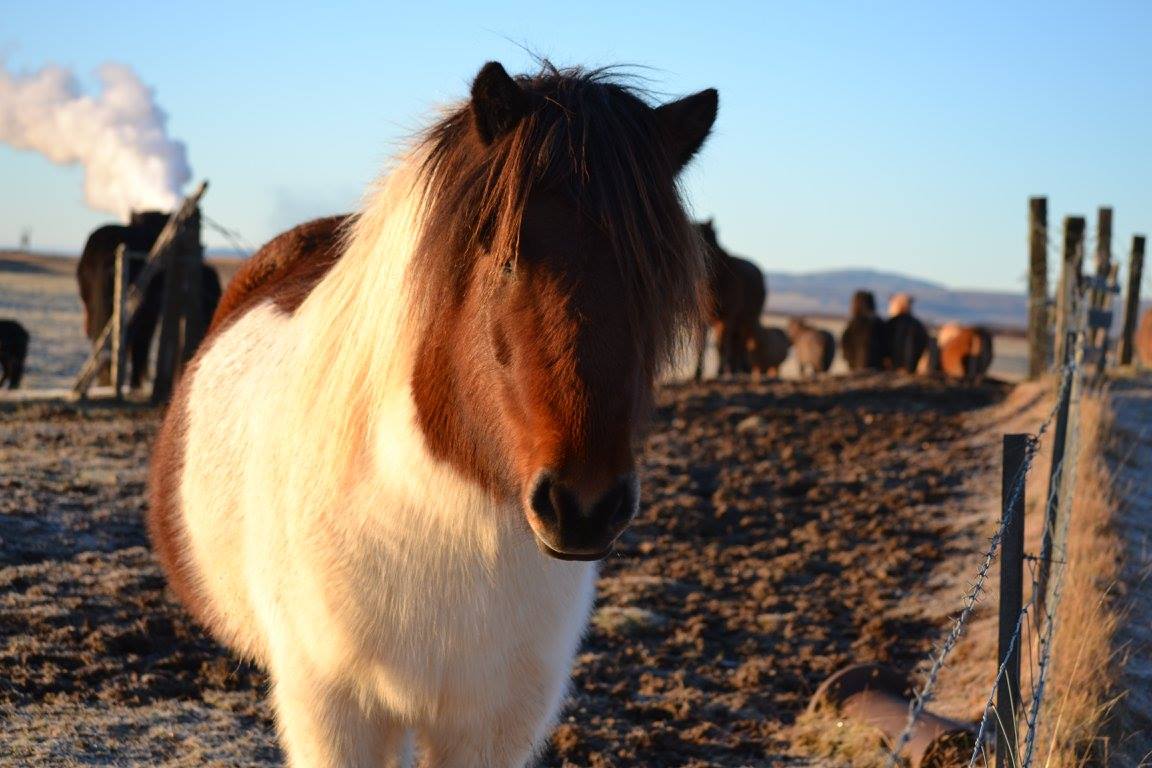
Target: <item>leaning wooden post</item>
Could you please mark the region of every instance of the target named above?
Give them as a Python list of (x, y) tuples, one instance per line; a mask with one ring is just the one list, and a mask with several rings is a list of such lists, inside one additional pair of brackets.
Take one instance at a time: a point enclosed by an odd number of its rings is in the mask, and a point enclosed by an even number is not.
[(1040, 377), (1048, 366), (1049, 346), (1048, 288), (1047, 283), (1047, 201), (1044, 196), (1029, 198), (1029, 260), (1030, 266), (1029, 289), (1029, 317), (1028, 321), (1029, 347), (1028, 378), (1034, 380)]
[(1128, 365), (1132, 364), (1133, 354), (1134, 335), (1139, 309), (1143, 266), (1146, 238), (1142, 235), (1134, 235), (1129, 267), (1127, 292), (1119, 352), (1119, 365)]
[(114, 264), (113, 325), (111, 343), (111, 375), (115, 398), (120, 400), (123, 396), (127, 357), (127, 332), (126, 303), (128, 284), (128, 272), (129, 260), (125, 245), (121, 244), (117, 247)]
[(153, 381), (152, 402), (158, 404), (167, 402), (173, 389), (181, 362), (181, 342), (187, 297), (187, 287), (186, 270), (187, 260), (185, 252), (187, 244), (185, 230), (186, 221), (182, 223), (165, 258), (163, 298), (155, 376)]
[(1066, 339), (1069, 326), (1074, 294), (1079, 290), (1081, 268), (1083, 253), (1083, 241), (1085, 222), (1083, 217), (1069, 216), (1064, 219), (1062, 264), (1056, 299), (1057, 303), (1055, 339), (1057, 347), (1055, 359), (1059, 362), (1067, 360), (1066, 347)]
[(1002, 493), (1002, 514), (1003, 536), (1001, 543), (998, 655), (997, 669), (1003, 667), (1004, 671), (997, 684), (996, 720), (998, 737), (996, 755), (996, 768), (1010, 768), (1018, 765), (1017, 711), (1022, 704), (1020, 690), (1020, 635), (1022, 631), (1024, 522), (1026, 471), (1028, 436), (1023, 434), (1009, 434), (1003, 436)]

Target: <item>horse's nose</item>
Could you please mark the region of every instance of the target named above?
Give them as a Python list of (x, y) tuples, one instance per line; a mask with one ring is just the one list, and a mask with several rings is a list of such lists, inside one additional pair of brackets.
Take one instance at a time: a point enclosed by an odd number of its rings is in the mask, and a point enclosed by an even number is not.
[(578, 489), (545, 469), (537, 475), (529, 497), (528, 514), (539, 544), (547, 554), (564, 559), (593, 560), (607, 556), (613, 542), (634, 516), (638, 502), (638, 488), (636, 476), (632, 473), (619, 477), (605, 490), (578, 493)]

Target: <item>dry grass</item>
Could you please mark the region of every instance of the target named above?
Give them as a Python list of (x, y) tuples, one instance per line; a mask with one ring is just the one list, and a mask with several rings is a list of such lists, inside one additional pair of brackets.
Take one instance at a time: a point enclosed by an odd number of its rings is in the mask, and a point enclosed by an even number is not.
[(793, 753), (800, 756), (819, 756), (834, 764), (850, 766), (854, 768), (887, 768), (889, 761), (888, 753), (879, 731), (869, 726), (859, 724), (841, 717), (832, 708), (824, 707), (813, 711), (807, 710), (798, 716), (790, 731)]
[[(1134, 683), (1123, 676), (1136, 643), (1128, 637), (1136, 616), (1146, 617), (1146, 611), (1132, 607), (1132, 565), (1131, 520), (1122, 520), (1119, 512), (1132, 497), (1131, 478), (1121, 481), (1116, 472), (1131, 465), (1133, 451), (1147, 451), (1147, 442), (1116, 426), (1108, 393), (1083, 397), (1081, 404), (1080, 443), (1072, 513), (1066, 541), (1054, 557), (1063, 563), (1062, 596), (1055, 625), (1052, 656), (1031, 764), (1042, 768), (1090, 768), (1094, 766), (1152, 766), (1144, 760), (1149, 738), (1119, 732), (1117, 722), (1124, 719)], [(996, 587), (999, 568), (994, 568), (987, 584), (989, 591), (944, 671), (932, 710), (961, 720), (978, 718), (996, 673)], [(887, 765), (883, 751), (877, 749), (877, 731), (840, 722), (833, 713), (814, 713), (799, 717), (794, 730), (796, 751), (820, 755), (854, 766)], [(1034, 432), (1052, 406), (1051, 384), (1022, 386), (982, 427), (980, 440), (989, 440), (1006, 431)], [(1028, 480), (1026, 552), (1039, 553), (1047, 490), (1051, 439), (1049, 434)], [(1019, 729), (1023, 743), (1031, 693), (1039, 678), (1040, 635), (1030, 619), (1022, 638), (1022, 687), (1025, 693)], [(981, 503), (988, 511), (982, 525), (993, 527), (999, 511), (999, 479)], [(991, 752), (976, 764), (992, 765)]]
[(1113, 476), (1103, 459), (1113, 432), (1106, 396), (1085, 398), (1082, 402), (1080, 459), (1077, 469), (1075, 499), (1066, 544), (1062, 602), (1058, 606), (1049, 681), (1040, 713), (1034, 765), (1055, 768), (1111, 764), (1105, 726), (1117, 699), (1114, 692), (1120, 665), (1113, 640), (1124, 617), (1115, 593), (1120, 573), (1122, 547), (1112, 515), (1118, 507)]

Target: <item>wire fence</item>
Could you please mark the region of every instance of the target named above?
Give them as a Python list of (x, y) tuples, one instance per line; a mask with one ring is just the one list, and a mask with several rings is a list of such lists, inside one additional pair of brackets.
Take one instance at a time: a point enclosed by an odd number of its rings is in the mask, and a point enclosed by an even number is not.
[[(909, 704), (905, 727), (889, 745), (888, 768), (904, 764), (901, 756), (915, 733), (916, 725), (935, 695), (940, 676), (976, 609), (1008, 529), (1014, 522), (1015, 509), (1023, 514), (1022, 498), (1042, 442), (1058, 418), (1064, 402), (1070, 417), (1065, 431), (1055, 430), (1065, 441), (1062, 457), (1055, 459), (1044, 509), (1060, 512), (1044, 515), (1043, 539), (1053, 542), (1050, 556), (1024, 555), (1031, 572), (1031, 593), (1015, 617), (1010, 618), (1013, 628), (1007, 648), (1001, 647), (1002, 656), (991, 684), (966, 768), (988, 764), (993, 731), (1004, 733), (1004, 718), (1012, 717), (1027, 704), (1022, 743), (1000, 745), (1008, 754), (1007, 765), (1028, 768), (1034, 759), (1045, 693), (1050, 678), (1054, 632), (1059, 614), (1066, 563), (1066, 545), (1071, 503), (1074, 497), (1075, 469), (1079, 455), (1079, 420), (1075, 416), (1086, 373), (1085, 345), (1092, 330), (1089, 324), (1089, 291), (1083, 290), (1075, 293), (1069, 313), (1069, 331), (1077, 341), (1060, 368), (1055, 402), (1034, 435), (1028, 439), (1023, 461), (1006, 488), (1003, 516), (988, 543), (974, 577), (963, 598), (960, 609), (942, 643), (933, 651), (926, 679)], [(1010, 711), (1000, 712), (1005, 703), (997, 704), (997, 692), (1008, 671), (1014, 650), (1028, 659), (1029, 686), (1024, 700), (1011, 702)]]

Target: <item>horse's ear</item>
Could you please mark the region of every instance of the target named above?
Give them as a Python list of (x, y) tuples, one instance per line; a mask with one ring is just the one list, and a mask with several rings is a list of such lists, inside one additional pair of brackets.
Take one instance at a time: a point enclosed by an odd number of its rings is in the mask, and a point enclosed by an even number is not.
[(500, 63), (492, 61), (484, 65), (473, 81), (471, 92), (471, 109), (476, 130), (483, 143), (487, 145), (514, 128), (527, 111), (529, 99), (524, 91), (506, 71)]
[(661, 106), (656, 109), (657, 118), (663, 127), (668, 143), (668, 150), (676, 170), (683, 168), (699, 150), (710, 132), (717, 115), (718, 107), (718, 92), (714, 89), (707, 89), (696, 94)]

